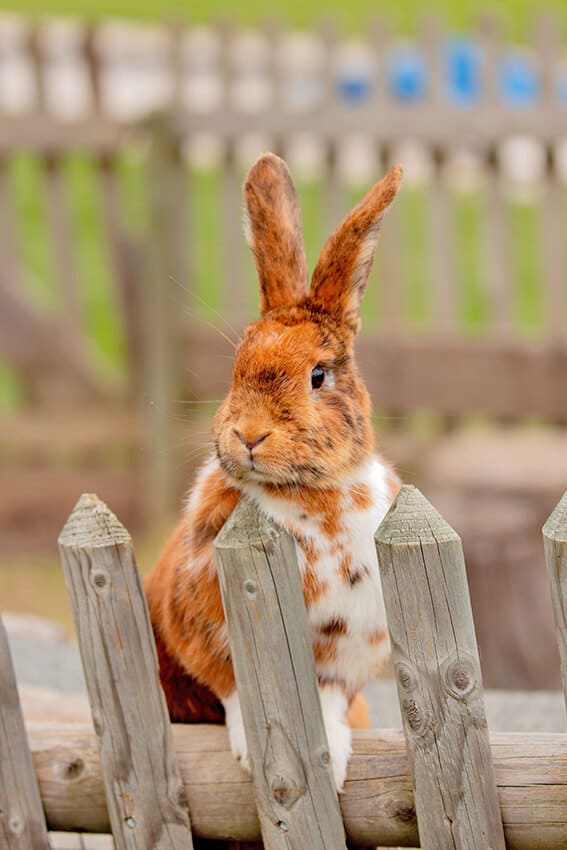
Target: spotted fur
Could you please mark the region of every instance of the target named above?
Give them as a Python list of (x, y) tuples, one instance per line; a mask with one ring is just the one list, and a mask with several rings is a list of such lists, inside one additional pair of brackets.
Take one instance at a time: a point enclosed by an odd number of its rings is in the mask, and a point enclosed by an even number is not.
[[(399, 488), (398, 478), (388, 464), (374, 452), (370, 400), (355, 363), (353, 347), (359, 324), (359, 306), (372, 260), (379, 221), (395, 194), (402, 171), (393, 168), (368, 194), (325, 245), (308, 292), (297, 196), (284, 162), (267, 154), (251, 169), (244, 190), (249, 236), (260, 278), (262, 319), (246, 328), (234, 362), (232, 387), (216, 414), (213, 427), (215, 451), (198, 476), (179, 525), (148, 580), (147, 591), (160, 657), (161, 674), (172, 717), (191, 720), (220, 720), (225, 712), (233, 753), (247, 766), (246, 742), (235, 684), (214, 556), (214, 538), (244, 493), (295, 538), (320, 690), (322, 706), (337, 787), (342, 787), (351, 746), (347, 714), (351, 705), (351, 722), (364, 715), (359, 691), (381, 667), (390, 653), (373, 534)], [(323, 386), (313, 388), (310, 374), (316, 366), (324, 370)]]

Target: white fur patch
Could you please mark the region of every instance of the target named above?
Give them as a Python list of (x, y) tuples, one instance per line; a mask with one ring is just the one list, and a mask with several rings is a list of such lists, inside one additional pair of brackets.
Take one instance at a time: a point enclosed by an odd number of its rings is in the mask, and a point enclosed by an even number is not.
[(344, 694), (337, 686), (322, 686), (319, 691), (323, 718), (336, 787), (339, 792), (343, 790), (348, 764), (352, 749), (352, 735), (346, 719), (348, 704)]
[(222, 700), (225, 711), (226, 719), (226, 724), (232, 753), (234, 757), (248, 773), (252, 772), (248, 754), (248, 749), (244, 727), (240, 702), (237, 691), (235, 691), (227, 698)]
[[(320, 634), (319, 627), (338, 617), (347, 622), (348, 633), (337, 637), (337, 660), (317, 664), (317, 672), (320, 679), (338, 679), (354, 694), (374, 678), (389, 656), (390, 648), (387, 638), (378, 643), (370, 643), (368, 637), (387, 626), (374, 539), (374, 533), (389, 508), (391, 499), (387, 470), (377, 457), (372, 457), (352, 474), (342, 485), (344, 499), (341, 514), (344, 531), (334, 538), (327, 537), (321, 531), (321, 516), (305, 515), (305, 507), (288, 499), (267, 494), (261, 485), (249, 482), (241, 484), (242, 490), (255, 500), (263, 511), (295, 536), (306, 538), (317, 551), (318, 557), (312, 567), (319, 581), (327, 584), (329, 590), (308, 608), (308, 619), (314, 643)], [(364, 578), (352, 586), (345, 582), (340, 572), (340, 562), (345, 553), (352, 555), (352, 568), (364, 570)], [(355, 484), (370, 493), (370, 506), (365, 510), (354, 507), (349, 491)], [(306, 560), (302, 548), (297, 546), (298, 560), (302, 575), (306, 567)]]

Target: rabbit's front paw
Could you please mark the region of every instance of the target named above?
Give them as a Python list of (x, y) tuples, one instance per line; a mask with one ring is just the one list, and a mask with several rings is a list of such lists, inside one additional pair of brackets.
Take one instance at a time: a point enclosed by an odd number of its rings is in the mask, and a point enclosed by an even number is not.
[(249, 774), (251, 769), (240, 703), (237, 692), (235, 691), (226, 699), (222, 701), (225, 709), (226, 723), (231, 750), (234, 757)]
[(343, 790), (348, 764), (352, 749), (352, 739), (351, 730), (345, 720), (347, 708), (347, 699), (341, 690), (334, 686), (321, 687), (320, 694), (323, 717), (335, 783), (338, 793)]

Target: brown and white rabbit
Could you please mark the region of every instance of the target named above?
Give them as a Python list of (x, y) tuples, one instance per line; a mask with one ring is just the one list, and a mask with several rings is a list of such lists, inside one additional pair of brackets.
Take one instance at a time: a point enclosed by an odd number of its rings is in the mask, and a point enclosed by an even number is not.
[(297, 195), (285, 162), (267, 153), (252, 167), (244, 186), (247, 238), (254, 254), (260, 282), (261, 318), (247, 327), (236, 353), (231, 389), (215, 415), (213, 430), (215, 454), (201, 469), (178, 527), (147, 582), (147, 594), (158, 647), (161, 677), (173, 720), (222, 722), (224, 708), (232, 752), (248, 768), (247, 748), (215, 563), (214, 539), (244, 493), (296, 539), (316, 666), (321, 703), (337, 789), (342, 789), (351, 750), (351, 734), (347, 719), (349, 707), (389, 656), (389, 644), (373, 535), (400, 486), (392, 468), (374, 452), (370, 399), (354, 361), (353, 344), (360, 325), (360, 301), (371, 269), (381, 217), (396, 195), (402, 170), (395, 166), (369, 192), (325, 244), (309, 286)]

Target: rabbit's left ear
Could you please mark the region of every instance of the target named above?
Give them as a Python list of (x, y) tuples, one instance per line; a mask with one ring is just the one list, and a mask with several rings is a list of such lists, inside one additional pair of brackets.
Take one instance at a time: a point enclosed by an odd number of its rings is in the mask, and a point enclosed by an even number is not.
[(400, 165), (392, 167), (380, 182), (376, 184), (350, 213), (325, 244), (313, 274), (310, 293), (310, 301), (314, 306), (332, 314), (343, 324), (355, 333), (360, 329), (360, 301), (366, 285), (374, 256), (381, 219), (385, 211), (395, 198), (402, 176), (402, 169)]
[(296, 190), (285, 162), (274, 154), (269, 153), (262, 156), (251, 169), (244, 184), (245, 222), (245, 235), (254, 255), (259, 277), (261, 301), (260, 306), (262, 314), (278, 307), (291, 306), (305, 296), (308, 282), (308, 272), (301, 226), (300, 209)]

